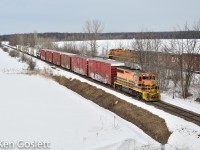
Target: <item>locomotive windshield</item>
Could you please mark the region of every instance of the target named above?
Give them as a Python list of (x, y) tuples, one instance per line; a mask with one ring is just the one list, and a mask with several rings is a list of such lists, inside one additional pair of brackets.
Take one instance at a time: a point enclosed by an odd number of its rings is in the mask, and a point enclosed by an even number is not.
[(149, 76), (145, 75), (147, 76), (143, 76), (142, 79), (145, 80), (155, 80), (155, 76), (147, 75)]
[(143, 80), (147, 80), (151, 79), (150, 76), (143, 76), (142, 78)]

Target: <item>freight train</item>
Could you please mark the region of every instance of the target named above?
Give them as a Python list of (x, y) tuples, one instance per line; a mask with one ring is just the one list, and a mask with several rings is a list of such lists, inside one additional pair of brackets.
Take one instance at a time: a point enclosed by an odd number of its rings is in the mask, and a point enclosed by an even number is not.
[(135, 69), (132, 69), (124, 66), (124, 63), (112, 59), (98, 58), (92, 58), (80, 56), (76, 54), (61, 52), (55, 50), (45, 49), (37, 49), (21, 45), (17, 45), (15, 50), (17, 50), (30, 55), (38, 58), (42, 60), (55, 65), (74, 72), (81, 75), (91, 78), (95, 80), (111, 86), (118, 90), (123, 91), (132, 95), (140, 99), (147, 101), (156, 101), (160, 100), (160, 92), (156, 82), (156, 78), (155, 74)]
[[(162, 62), (165, 64), (171, 64), (167, 66), (167, 69), (177, 69), (177, 64), (182, 58), (183, 64), (184, 64), (183, 69), (187, 69), (187, 65), (186, 64), (189, 64), (195, 73), (199, 73), (200, 71), (200, 54), (196, 53), (183, 53), (180, 55), (181, 54), (169, 53), (157, 52), (143, 51), (144, 54), (145, 52), (147, 57), (150, 53), (150, 55), (154, 55), (157, 56), (158, 60), (158, 62)], [(122, 61), (126, 61), (126, 62), (130, 61), (136, 64), (139, 61), (137, 57), (139, 56), (137, 55), (141, 55), (141, 53), (137, 53), (137, 51), (131, 50), (115, 49), (111, 49), (108, 55), (109, 58)], [(146, 63), (145, 61), (143, 61), (143, 65), (149, 65), (149, 61), (147, 59)]]
[(137, 54), (136, 53), (134, 50), (130, 50), (116, 49), (111, 49), (108, 55), (109, 58), (113, 59), (117, 59), (117, 60), (121, 59), (134, 58), (135, 58)]

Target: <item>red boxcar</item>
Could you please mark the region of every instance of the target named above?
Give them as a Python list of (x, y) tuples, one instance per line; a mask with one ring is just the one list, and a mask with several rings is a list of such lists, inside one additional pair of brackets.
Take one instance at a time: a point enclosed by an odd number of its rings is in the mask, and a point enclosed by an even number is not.
[(61, 56), (60, 52), (55, 52), (54, 50), (53, 55), (53, 64), (58, 65), (60, 66), (61, 62)]
[(79, 74), (83, 75), (88, 76), (88, 58), (86, 58), (78, 56), (74, 56), (72, 57), (71, 58), (71, 70)]
[(49, 50), (46, 50), (46, 61), (52, 63), (53, 61), (53, 51)]
[(104, 83), (106, 84), (113, 85), (114, 79), (116, 77), (117, 73), (117, 67), (120, 66), (124, 66), (124, 63), (119, 62), (117, 61), (106, 59), (95, 58), (93, 59), (89, 59), (88, 62), (88, 76), (91, 77), (91, 78)]
[(46, 58), (46, 52), (43, 48), (40, 52), (40, 56), (42, 60), (45, 60)]
[(192, 65), (192, 69), (195, 71), (200, 71), (200, 54), (188, 54), (184, 53), (183, 55), (182, 53), (183, 59), (183, 63), (185, 68), (187, 65)]
[(183, 63), (184, 65), (183, 64), (183, 69), (186, 69), (186, 67), (188, 64), (193, 66), (191, 66), (194, 70), (195, 71), (200, 71), (200, 54), (190, 54), (184, 53), (180, 55), (176, 54), (166, 53), (168, 54), (164, 53), (159, 53), (159, 61), (161, 64), (164, 63), (169, 63), (169, 65), (167, 67), (170, 69), (177, 69), (177, 63), (181, 60), (178, 60), (182, 58)]
[(61, 65), (62, 67), (67, 69), (71, 69), (71, 57), (76, 56), (76, 54), (68, 53), (61, 53)]

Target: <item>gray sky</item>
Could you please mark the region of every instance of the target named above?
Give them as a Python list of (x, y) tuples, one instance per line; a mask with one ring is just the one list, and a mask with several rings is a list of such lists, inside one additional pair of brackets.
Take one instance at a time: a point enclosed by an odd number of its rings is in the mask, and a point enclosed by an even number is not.
[(178, 26), (183, 26), (186, 22), (191, 25), (200, 19), (200, 0), (0, 0), (0, 35), (4, 34), (19, 33), (29, 33), (34, 31), (41, 32), (82, 32), (85, 21), (89, 19), (97, 19), (104, 23), (104, 32), (135, 32), (144, 30), (153, 31), (171, 31)]

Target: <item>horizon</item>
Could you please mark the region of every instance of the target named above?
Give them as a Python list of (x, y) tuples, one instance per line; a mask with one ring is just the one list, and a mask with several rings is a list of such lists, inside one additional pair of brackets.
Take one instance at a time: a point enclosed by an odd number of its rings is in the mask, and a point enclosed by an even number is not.
[[(102, 32), (98, 34), (116, 33), (164, 33), (179, 32), (200, 32), (200, 31), (193, 30), (189, 31), (179, 30), (181, 31), (145, 31), (131, 32)], [(61, 33), (65, 34), (67, 33), (70, 34), (86, 34), (83, 32), (52, 32), (48, 31), (50, 32), (35, 32), (38, 34), (54, 33), (56, 33), (63, 34)], [(12, 35), (23, 34), (34, 34), (34, 32), (28, 32), (26, 33), (18, 33), (4, 34), (0, 34), (0, 36)]]

